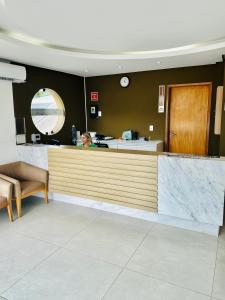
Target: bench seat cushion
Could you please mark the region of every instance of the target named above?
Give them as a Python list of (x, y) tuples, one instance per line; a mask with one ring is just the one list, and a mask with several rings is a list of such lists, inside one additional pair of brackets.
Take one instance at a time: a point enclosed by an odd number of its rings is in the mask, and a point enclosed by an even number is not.
[(22, 196), (26, 195), (27, 194), (32, 193), (36, 190), (42, 190), (40, 189), (44, 190), (45, 186), (45, 184), (41, 182), (35, 181), (20, 181), (21, 188), (21, 192)]

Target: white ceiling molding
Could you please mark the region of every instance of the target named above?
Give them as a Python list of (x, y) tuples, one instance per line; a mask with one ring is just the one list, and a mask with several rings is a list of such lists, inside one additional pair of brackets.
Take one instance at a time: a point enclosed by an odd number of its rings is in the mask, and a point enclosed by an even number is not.
[(151, 50), (135, 51), (111, 51), (103, 50), (83, 49), (61, 46), (63, 45), (56, 45), (29, 35), (19, 32), (8, 30), (0, 27), (0, 37), (3, 38), (9, 39), (16, 42), (21, 42), (29, 45), (41, 47), (45, 48), (50, 49), (76, 54), (80, 56), (87, 56), (91, 58), (101, 58), (104, 56), (108, 59), (135, 59), (158, 58), (174, 56), (185, 55), (225, 48), (225, 37), (216, 40), (203, 42), (202, 43), (187, 45), (166, 49)]

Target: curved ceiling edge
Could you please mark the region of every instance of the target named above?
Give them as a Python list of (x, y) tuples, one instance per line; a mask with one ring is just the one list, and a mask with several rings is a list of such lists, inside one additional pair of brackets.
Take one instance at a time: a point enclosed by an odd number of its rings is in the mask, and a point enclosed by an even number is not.
[(85, 49), (69, 47), (48, 43), (48, 42), (29, 35), (25, 34), (21, 32), (13, 31), (0, 27), (0, 38), (8, 39), (15, 42), (21, 42), (25, 44), (60, 51), (65, 53), (74, 54), (78, 56), (82, 56), (95, 58), (120, 59), (155, 58), (168, 57), (173, 56), (190, 54), (225, 48), (225, 37), (219, 39), (193, 44), (171, 48), (166, 49), (154, 50), (132, 51), (115, 51), (99, 50)]

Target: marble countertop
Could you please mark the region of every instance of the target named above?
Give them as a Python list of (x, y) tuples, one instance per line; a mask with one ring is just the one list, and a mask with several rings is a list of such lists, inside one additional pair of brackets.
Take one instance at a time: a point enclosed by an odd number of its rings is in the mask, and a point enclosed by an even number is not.
[(51, 145), (43, 144), (36, 144), (29, 143), (25, 144), (17, 145), (18, 146), (22, 146), (26, 147), (30, 146), (35, 147), (44, 147), (49, 146)]
[(178, 157), (185, 158), (202, 159), (214, 159), (225, 160), (225, 157), (214, 156), (200, 155), (186, 154), (176, 153), (166, 152), (162, 152), (164, 153), (160, 153), (160, 155), (164, 155), (170, 157)]
[(164, 143), (163, 142), (162, 140), (151, 140), (147, 141), (143, 140), (124, 140), (120, 139), (104, 140), (99, 140), (93, 139), (94, 142), (106, 143), (110, 144), (114, 143), (125, 144), (132, 144), (130, 145), (137, 144), (141, 144), (152, 145), (156, 145), (160, 143)]
[[(55, 147), (71, 149), (78, 150), (97, 151), (98, 151), (125, 152), (145, 154), (154, 155), (160, 156), (161, 155), (170, 157), (196, 159), (212, 160), (216, 160), (225, 161), (225, 157), (213, 156), (201, 156), (189, 154), (172, 153), (168, 152), (160, 152), (144, 150), (128, 150), (118, 149), (98, 148), (83, 148), (70, 145), (64, 145), (58, 146), (43, 144), (35, 144), (27, 143), (29, 144), (17, 145), (19, 147), (33, 147), (37, 148), (42, 147)], [(161, 141), (157, 140), (154, 140), (156, 141), (151, 140), (153, 141), (137, 141), (141, 143), (147, 143), (154, 142), (156, 143)], [(136, 142), (134, 141), (123, 141), (126, 142)], [(114, 141), (112, 140), (109, 142), (113, 142)], [(114, 140), (115, 141), (120, 141), (118, 140)]]

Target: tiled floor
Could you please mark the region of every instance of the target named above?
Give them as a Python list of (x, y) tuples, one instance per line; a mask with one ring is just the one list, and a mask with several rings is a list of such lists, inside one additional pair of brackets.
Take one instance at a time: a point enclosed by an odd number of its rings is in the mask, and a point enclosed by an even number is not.
[(219, 238), (163, 225), (156, 224), (132, 218), (59, 202), (51, 202), (47, 206), (38, 198), (34, 197), (23, 201), (23, 217), (9, 224), (6, 211), (0, 210), (0, 298), (7, 299), (52, 300), (76, 299), (133, 300), (207, 300), (225, 299), (225, 230)]

